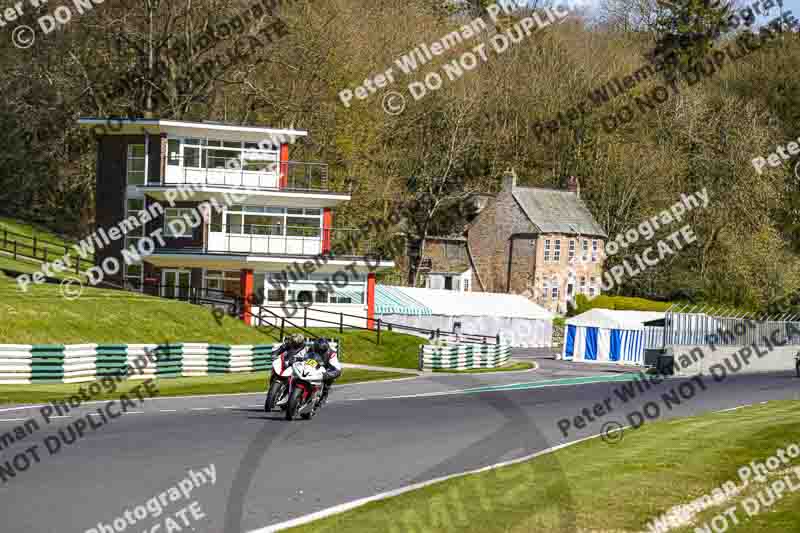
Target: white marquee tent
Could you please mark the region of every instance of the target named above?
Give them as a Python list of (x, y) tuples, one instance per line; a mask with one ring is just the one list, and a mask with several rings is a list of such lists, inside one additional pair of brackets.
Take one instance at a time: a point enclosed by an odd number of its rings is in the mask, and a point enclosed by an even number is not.
[(514, 346), (535, 347), (550, 347), (552, 342), (552, 320), (555, 315), (521, 295), (495, 293), (471, 292), (379, 285), (376, 288), (376, 317), (388, 322), (432, 330), (439, 329), (443, 332), (453, 332), (459, 325), (461, 333), (478, 334), (492, 336), (499, 334), (502, 340)]
[(662, 348), (664, 327), (644, 326), (645, 322), (663, 319), (665, 312), (621, 311), (596, 308), (566, 320), (566, 328), (561, 358), (569, 360), (642, 365), (644, 361), (644, 349), (649, 348)]

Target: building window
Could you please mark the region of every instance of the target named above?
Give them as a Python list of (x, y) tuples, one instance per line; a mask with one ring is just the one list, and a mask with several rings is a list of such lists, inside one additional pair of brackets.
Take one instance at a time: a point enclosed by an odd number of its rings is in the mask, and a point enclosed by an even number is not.
[(178, 139), (168, 139), (168, 149), (167, 164), (170, 166), (179, 166), (181, 157), (181, 141)]
[(271, 144), (236, 141), (226, 141), (213, 139), (184, 138), (168, 140), (170, 146), (168, 159), (171, 165), (179, 165), (180, 155), (174, 156), (182, 151), (183, 166), (187, 168), (218, 170), (237, 170), (257, 172), (277, 172), (280, 147)]
[(470, 280), (466, 278), (464, 279), (463, 280), (463, 292), (469, 292), (470, 290)]
[(589, 256), (589, 241), (586, 239), (582, 239), (582, 258), (583, 262), (588, 262)]
[(569, 242), (568, 258), (570, 262), (574, 259), (576, 250), (576, 244), (575, 240), (571, 239)]
[(561, 241), (558, 239), (556, 239), (555, 242), (554, 254), (553, 261), (557, 263), (560, 262), (561, 245)]
[(544, 245), (544, 261), (549, 263), (550, 259), (550, 255), (551, 249), (550, 251), (551, 241), (548, 239), (546, 239)]
[(549, 285), (547, 280), (544, 280), (542, 286), (542, 299), (545, 300), (548, 298), (549, 292)]
[(226, 211), (224, 231), (212, 222), (212, 231), (223, 231), (228, 234), (274, 236), (286, 236), (320, 238), (322, 233), (322, 214), (321, 209), (283, 208), (233, 205)]
[[(192, 238), (192, 229), (184, 217), (185, 214), (191, 220), (194, 209), (190, 208), (166, 208), (165, 213), (164, 236), (174, 238)], [(178, 228), (182, 231), (179, 233), (173, 233), (174, 228), (170, 225), (170, 221), (179, 220), (183, 221), (183, 226)]]
[(558, 300), (559, 294), (559, 281), (557, 277), (553, 275), (551, 282), (551, 299), (554, 300)]
[(589, 288), (589, 295), (594, 297), (596, 293), (597, 279), (596, 277), (592, 277), (591, 280), (591, 284)]
[(583, 294), (586, 294), (586, 277), (581, 275), (580, 279), (579, 292)]
[[(145, 198), (127, 198), (126, 203), (126, 207), (124, 217), (127, 219), (132, 216), (140, 221), (144, 217), (144, 213), (146, 202)], [(137, 246), (139, 240), (146, 235), (146, 224), (130, 224), (134, 228), (125, 234), (125, 240), (124, 245), (126, 249)]]
[(241, 275), (240, 271), (223, 271), (207, 270), (205, 273), (205, 282), (206, 296), (210, 298), (237, 297), (241, 295)]
[(126, 289), (139, 291), (142, 292), (143, 282), (143, 267), (141, 263), (124, 265), (125, 271), (124, 278)]
[(128, 148), (126, 171), (127, 185), (144, 185), (147, 165), (146, 162), (146, 148), (144, 144), (130, 144)]
[(597, 262), (598, 260), (599, 244), (598, 240), (592, 240), (592, 262)]

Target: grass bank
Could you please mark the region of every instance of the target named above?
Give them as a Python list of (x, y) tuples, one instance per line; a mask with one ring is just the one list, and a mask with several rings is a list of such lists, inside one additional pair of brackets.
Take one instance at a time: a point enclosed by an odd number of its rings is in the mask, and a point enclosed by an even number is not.
[[(685, 419), (649, 424), (635, 431), (626, 431), (621, 442), (613, 446), (600, 439), (594, 439), (524, 463), (450, 480), (372, 504), (289, 531), (300, 532), (436, 531), (441, 532), (527, 533), (533, 531), (564, 532), (582, 531), (627, 532), (648, 531), (647, 524), (675, 506), (688, 503), (731, 480), (738, 482), (737, 469), (754, 461), (763, 461), (791, 443), (800, 443), (800, 402), (786, 401)], [(800, 490), (791, 493), (788, 488), (775, 504), (753, 516), (747, 516), (743, 503), (745, 498), (754, 497), (768, 485), (752, 483), (726, 503), (706, 509), (692, 518), (691, 522), (671, 531), (685, 533), (701, 530), (716, 515), (735, 505), (739, 524), (729, 524), (728, 532), (798, 531), (797, 508), (800, 503)], [(800, 466), (800, 456), (787, 466)], [(766, 483), (771, 484), (781, 476), (772, 476)]]
[[(175, 342), (231, 344), (270, 344), (278, 341), (278, 329), (256, 329), (230, 317), (224, 317), (220, 325), (208, 308), (131, 292), (85, 287), (80, 298), (71, 301), (62, 297), (59, 285), (47, 284), (32, 286), (26, 294), (19, 290), (14, 280), (0, 273), (0, 344), (162, 343)], [(381, 345), (377, 345), (375, 332), (346, 330), (341, 335), (336, 328), (312, 328), (316, 336), (341, 337), (344, 348), (344, 360), (348, 362), (402, 368), (416, 368), (418, 357), (418, 346), (426, 342), (423, 338), (395, 332), (381, 332)]]
[[(225, 394), (259, 392), (265, 392), (269, 372), (256, 372), (255, 373), (227, 374), (214, 376), (166, 379), (156, 380), (159, 396), (183, 396), (213, 394)], [(18, 385), (0, 385), (0, 404), (40, 403), (67, 397), (77, 392), (81, 385), (86, 389), (87, 383), (82, 384), (40, 384)], [(405, 374), (354, 369), (345, 369), (341, 377), (336, 383), (340, 384), (409, 377)], [(120, 394), (124, 393), (141, 383), (141, 379), (120, 382), (115, 393), (105, 392), (95, 400), (119, 398)]]

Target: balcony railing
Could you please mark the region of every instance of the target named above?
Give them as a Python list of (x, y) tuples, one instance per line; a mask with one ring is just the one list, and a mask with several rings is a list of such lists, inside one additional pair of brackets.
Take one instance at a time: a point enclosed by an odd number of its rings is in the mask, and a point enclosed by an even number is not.
[(224, 187), (244, 189), (315, 192), (346, 192), (332, 189), (329, 181), (328, 164), (292, 161), (264, 162), (254, 169), (240, 168), (192, 168), (168, 164), (163, 182), (149, 182), (147, 187), (157, 187), (188, 184), (200, 184), (217, 187)]
[(323, 229), (305, 226), (255, 225), (227, 226), (210, 223), (207, 243), (202, 252), (209, 253), (234, 253), (264, 255), (302, 255), (315, 256), (332, 250), (340, 256), (364, 256), (374, 252), (373, 242), (368, 239), (357, 240), (361, 230), (337, 228)]

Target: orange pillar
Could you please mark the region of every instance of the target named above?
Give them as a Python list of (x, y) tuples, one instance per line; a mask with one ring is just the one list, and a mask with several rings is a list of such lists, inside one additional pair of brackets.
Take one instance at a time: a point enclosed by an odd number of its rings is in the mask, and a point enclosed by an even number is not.
[(367, 285), (367, 327), (370, 329), (375, 329), (375, 323), (374, 319), (375, 309), (375, 294), (376, 276), (374, 272), (368, 274)]
[(288, 171), (289, 149), (289, 145), (284, 143), (285, 144), (281, 144), (280, 151), (280, 183), (279, 188), (283, 189), (288, 187)]
[(242, 269), (240, 275), (241, 295), (243, 299), (242, 319), (246, 324), (251, 325), (252, 323), (252, 316), (251, 307), (253, 303), (253, 290), (254, 286), (253, 279), (253, 270), (249, 269)]
[(323, 208), (323, 224), (322, 247), (322, 253), (324, 254), (329, 252), (331, 248), (331, 240), (332, 212), (330, 208)]

